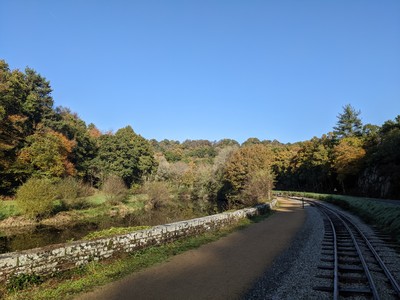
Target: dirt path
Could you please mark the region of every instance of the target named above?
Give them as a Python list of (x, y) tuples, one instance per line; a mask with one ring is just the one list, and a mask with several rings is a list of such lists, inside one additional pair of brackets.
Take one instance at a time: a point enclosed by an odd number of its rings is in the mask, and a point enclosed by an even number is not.
[(289, 244), (291, 240), (304, 223), (305, 213), (300, 204), (295, 202), (280, 199), (280, 207), (276, 213), (262, 222), (253, 225), (243, 230), (235, 232), (215, 242), (204, 245), (197, 249), (189, 251), (171, 258), (168, 262), (161, 264), (131, 275), (123, 279), (99, 288), (93, 292), (82, 295), (76, 298), (82, 300), (94, 299), (98, 300), (107, 299), (192, 299), (232, 299), (239, 298), (266, 269), (270, 266), (272, 262)]

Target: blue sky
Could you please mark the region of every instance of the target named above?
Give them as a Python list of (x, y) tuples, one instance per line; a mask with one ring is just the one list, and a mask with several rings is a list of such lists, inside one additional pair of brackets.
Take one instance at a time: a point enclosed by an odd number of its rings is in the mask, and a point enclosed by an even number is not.
[(51, 82), (55, 104), (67, 107), (76, 112), (88, 123), (94, 122), (101, 130), (116, 130), (129, 124), (138, 133), (149, 139), (210, 139), (232, 138), (241, 142), (250, 137), (291, 142), (309, 139), (331, 131), (343, 106), (349, 103), (361, 111), (362, 122), (380, 125), (400, 114), (400, 1), (339, 0), (331, 1), (267, 1), (206, 0), (158, 1), (88, 1), (0, 0), (0, 58), (5, 59), (12, 69), (23, 69), (28, 66), (36, 70)]

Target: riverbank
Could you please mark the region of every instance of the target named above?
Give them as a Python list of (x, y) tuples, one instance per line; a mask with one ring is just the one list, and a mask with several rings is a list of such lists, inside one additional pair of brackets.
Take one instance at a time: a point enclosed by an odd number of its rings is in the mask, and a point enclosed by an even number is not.
[[(162, 260), (166, 257), (177, 254), (220, 237), (249, 224), (254, 222), (254, 219), (243, 218), (247, 215), (256, 213), (260, 209), (245, 209), (243, 210), (226, 213), (185, 222), (197, 227), (202, 225), (208, 231), (210, 229), (208, 224), (216, 221), (234, 225), (225, 226), (220, 230), (209, 232), (193, 237), (179, 239), (178, 241), (158, 246), (136, 251), (131, 254), (123, 255), (123, 258), (102, 263), (92, 262), (87, 265), (70, 272), (65, 272), (53, 275), (50, 279), (38, 287), (34, 287), (28, 291), (22, 291), (15, 293), (7, 293), (7, 297), (11, 297), (11, 299), (44, 299), (65, 298), (65, 296), (75, 293), (77, 288), (81, 291), (82, 286), (87, 288), (89, 286), (97, 285), (105, 280), (108, 281), (112, 278), (119, 277), (126, 272), (130, 272), (159, 261), (161, 253)], [(176, 225), (169, 223), (167, 227), (174, 225), (179, 231), (187, 227), (178, 225), (181, 223), (175, 223)], [(235, 222), (231, 223), (236, 219), (240, 219), (239, 223)], [(256, 219), (264, 218), (264, 216), (256, 217)], [(201, 219), (205, 224), (201, 225)], [(156, 231), (160, 229), (155, 228)]]
[(205, 216), (207, 212), (194, 210), (187, 207), (180, 207), (177, 203), (172, 202), (167, 206), (153, 210), (146, 206), (146, 199), (145, 195), (134, 195), (130, 197), (123, 203), (113, 204), (108, 203), (103, 194), (97, 194), (85, 200), (89, 207), (67, 211), (61, 211), (50, 217), (40, 220), (32, 220), (20, 215), (11, 207), (15, 206), (14, 201), (7, 200), (8, 211), (13, 211), (14, 215), (0, 221), (0, 253), (10, 252), (30, 249), (53, 244), (63, 243), (80, 239), (91, 232), (116, 227), (151, 226), (168, 223)]

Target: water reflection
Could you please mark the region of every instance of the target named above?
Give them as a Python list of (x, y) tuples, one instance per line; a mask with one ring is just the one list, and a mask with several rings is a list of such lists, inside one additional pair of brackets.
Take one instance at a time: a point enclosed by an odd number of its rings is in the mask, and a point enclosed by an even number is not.
[(0, 229), (0, 253), (4, 253), (41, 247), (46, 245), (62, 243), (73, 240), (78, 240), (84, 237), (90, 232), (105, 229), (112, 227), (140, 226), (145, 225), (158, 225), (191, 218), (197, 215), (180, 215), (176, 212), (168, 211), (154, 211), (144, 213), (130, 214), (123, 217), (102, 217), (90, 222), (75, 224), (70, 226), (58, 227), (40, 225), (35, 227), (28, 227), (6, 230)]

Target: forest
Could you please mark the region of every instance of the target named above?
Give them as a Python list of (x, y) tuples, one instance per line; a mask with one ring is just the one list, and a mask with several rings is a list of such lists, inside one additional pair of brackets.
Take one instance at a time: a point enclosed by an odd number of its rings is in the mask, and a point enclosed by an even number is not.
[[(251, 137), (241, 144), (231, 138), (218, 141), (198, 140), (175, 141), (171, 140), (147, 140), (128, 126), (113, 132), (102, 132), (93, 124), (87, 124), (76, 113), (65, 107), (54, 107), (50, 82), (33, 69), (11, 70), (5, 60), (0, 60), (0, 194), (3, 200), (17, 198), (45, 203), (44, 199), (78, 199), (97, 190), (110, 194), (110, 202), (123, 202), (128, 194), (143, 193), (147, 195), (149, 207), (156, 210), (174, 201), (196, 210), (209, 212), (251, 205), (271, 199), (271, 189), (328, 193), (400, 199), (400, 115), (379, 125), (362, 124), (361, 113), (348, 103), (337, 116), (337, 124), (331, 131), (320, 137), (288, 144)], [(28, 212), (33, 203), (20, 200), (20, 207)], [(48, 205), (33, 216), (39, 216), (50, 209)]]

